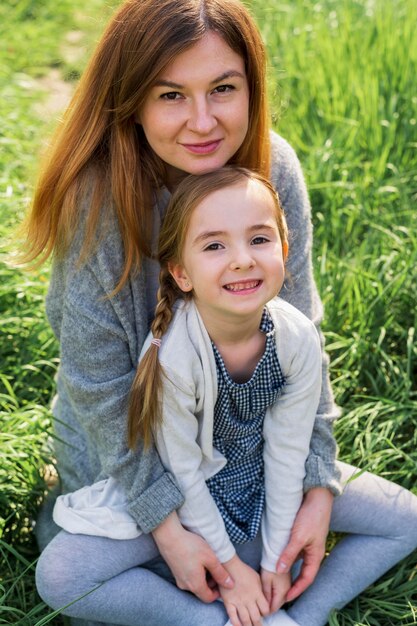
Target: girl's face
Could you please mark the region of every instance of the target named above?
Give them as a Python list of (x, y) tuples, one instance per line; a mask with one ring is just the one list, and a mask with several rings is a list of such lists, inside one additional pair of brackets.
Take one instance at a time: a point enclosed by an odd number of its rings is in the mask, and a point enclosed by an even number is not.
[(241, 146), (247, 133), (249, 114), (249, 92), (243, 59), (230, 48), (218, 34), (210, 31), (197, 43), (174, 59), (159, 76), (149, 93), (138, 116), (138, 120), (152, 149), (168, 166), (168, 183), (173, 183), (187, 173), (200, 174), (215, 170), (225, 165)]
[(193, 290), (194, 299), (206, 325), (214, 324), (226, 318), (238, 322), (259, 313), (267, 302), (278, 294), (284, 281), (284, 262), (287, 252), (287, 243), (281, 241), (276, 218), (276, 208), (270, 192), (258, 181), (246, 180), (234, 185), (211, 193), (193, 210), (185, 240), (181, 264), (171, 265), (170, 270), (179, 287), (185, 292)]

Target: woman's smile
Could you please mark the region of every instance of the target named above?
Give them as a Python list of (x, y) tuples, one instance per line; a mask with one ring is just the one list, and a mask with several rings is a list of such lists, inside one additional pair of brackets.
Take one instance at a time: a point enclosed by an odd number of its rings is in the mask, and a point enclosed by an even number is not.
[(181, 145), (191, 152), (198, 155), (199, 154), (203, 155), (210, 154), (214, 152), (218, 149), (221, 144), (222, 140), (218, 139), (219, 140), (211, 140), (206, 142), (196, 143), (182, 143)]

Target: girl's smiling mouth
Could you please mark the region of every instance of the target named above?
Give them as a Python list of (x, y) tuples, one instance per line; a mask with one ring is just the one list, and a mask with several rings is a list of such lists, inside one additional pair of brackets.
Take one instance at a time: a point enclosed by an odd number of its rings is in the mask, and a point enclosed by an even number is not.
[(236, 293), (243, 292), (247, 293), (251, 293), (259, 287), (262, 282), (261, 280), (250, 280), (245, 281), (240, 281), (226, 284), (223, 288), (229, 291)]

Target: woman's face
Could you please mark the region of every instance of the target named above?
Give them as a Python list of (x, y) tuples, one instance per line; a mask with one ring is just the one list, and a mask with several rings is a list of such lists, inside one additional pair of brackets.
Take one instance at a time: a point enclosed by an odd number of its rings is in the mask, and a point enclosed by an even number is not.
[(219, 35), (209, 31), (200, 41), (174, 59), (158, 77), (151, 89), (138, 116), (138, 120), (152, 149), (168, 166), (168, 183), (173, 183), (185, 173), (200, 174), (215, 170), (225, 165), (237, 151), (243, 142), (248, 129), (249, 109), (249, 92), (243, 59), (229, 47)]

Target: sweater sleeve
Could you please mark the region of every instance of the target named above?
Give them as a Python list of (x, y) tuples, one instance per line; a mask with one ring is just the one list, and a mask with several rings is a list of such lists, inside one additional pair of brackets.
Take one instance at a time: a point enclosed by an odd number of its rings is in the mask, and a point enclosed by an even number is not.
[(116, 296), (108, 297), (114, 287), (112, 268), (117, 265), (117, 254), (110, 239), (107, 247), (80, 267), (73, 264), (60, 273), (55, 271), (47, 304), (48, 316), (60, 343), (60, 365), (57, 380), (57, 396), (54, 408), (57, 435), (56, 448), (59, 470), (65, 491), (79, 488), (107, 476), (112, 476), (120, 482), (127, 497), (129, 511), (142, 531), (148, 533), (161, 523), (167, 516), (183, 502), (183, 497), (172, 475), (165, 470), (154, 447), (145, 451), (140, 443), (134, 452), (127, 447), (127, 414), (129, 393), (136, 369), (138, 354), (146, 327), (139, 329), (135, 311), (142, 286), (135, 292), (131, 284), (127, 284)]
[(276, 331), (282, 335), (279, 341), (279, 355), (283, 355), (282, 361), (285, 365), (284, 373), (286, 380), (282, 395), (266, 414), (264, 424), (265, 509), (262, 521), (263, 554), (261, 564), (264, 569), (275, 572), (278, 558), (289, 541), (290, 533), (303, 496), (303, 482), (305, 474), (305, 462), (309, 452), (310, 440), (320, 395), (321, 381), (321, 352), (318, 334), (311, 323), (307, 319), (300, 328), (292, 324)]
[(287, 266), (287, 279), (279, 296), (297, 308), (313, 321), (319, 333), (322, 349), (322, 389), (310, 445), (310, 451), (306, 464), (306, 475), (304, 483), (304, 491), (317, 487), (327, 487), (335, 495), (341, 494), (340, 473), (336, 465), (337, 446), (333, 434), (333, 421), (340, 415), (339, 408), (335, 405), (328, 372), (328, 358), (324, 349), (324, 338), (320, 328), (323, 315), (323, 307), (314, 281), (311, 256), (312, 240), (311, 208), (300, 164), (294, 151), (284, 139), (272, 133), (272, 167), (271, 178), (278, 192), (286, 217), (289, 229), (289, 254)]
[(180, 520), (185, 527), (204, 538), (215, 553), (220, 562), (226, 562), (234, 556), (235, 549), (228, 536), (222, 517), (206, 484), (203, 469), (203, 454), (197, 440), (199, 431), (199, 424), (196, 415), (199, 411), (197, 390), (190, 386), (186, 387), (184, 381), (179, 381), (174, 371), (164, 366), (166, 375), (163, 385), (163, 422), (157, 434), (157, 446), (165, 465), (175, 476), (185, 498), (185, 502), (179, 510)]

